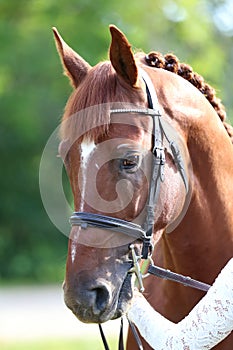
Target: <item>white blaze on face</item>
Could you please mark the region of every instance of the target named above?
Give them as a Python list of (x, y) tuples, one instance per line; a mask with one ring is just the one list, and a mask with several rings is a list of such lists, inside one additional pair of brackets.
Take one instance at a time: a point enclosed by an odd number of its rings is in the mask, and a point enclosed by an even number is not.
[[(81, 213), (84, 209), (86, 186), (87, 188), (87, 165), (89, 160), (92, 153), (96, 147), (95, 143), (92, 141), (88, 141), (86, 140), (81, 143), (81, 165), (79, 171), (79, 179), (80, 183), (79, 186), (81, 193), (81, 198), (79, 210)], [(76, 227), (72, 229), (72, 236), (71, 257), (73, 263), (74, 263), (76, 255), (76, 248), (79, 237), (80, 228)]]
[(90, 156), (96, 147), (95, 143), (92, 141), (84, 140), (81, 144), (81, 170), (80, 168), (82, 176), (81, 193), (81, 196), (80, 211), (83, 211), (84, 209), (84, 201), (87, 183), (87, 166)]

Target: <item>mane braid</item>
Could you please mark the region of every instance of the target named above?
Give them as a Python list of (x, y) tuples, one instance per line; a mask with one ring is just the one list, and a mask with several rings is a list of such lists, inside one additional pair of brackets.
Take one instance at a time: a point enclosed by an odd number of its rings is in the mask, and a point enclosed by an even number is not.
[(216, 93), (215, 89), (205, 82), (203, 77), (197, 73), (193, 71), (192, 67), (189, 65), (184, 63), (180, 63), (178, 58), (174, 54), (170, 54), (163, 55), (158, 52), (151, 52), (145, 56), (145, 60), (148, 65), (152, 67), (159, 68), (172, 72), (182, 77), (187, 80), (193, 85), (202, 93), (204, 94), (206, 98), (213, 107), (217, 113), (219, 117), (223, 123), (226, 130), (233, 144), (233, 127), (226, 122), (226, 114), (225, 109), (220, 99), (216, 97)]

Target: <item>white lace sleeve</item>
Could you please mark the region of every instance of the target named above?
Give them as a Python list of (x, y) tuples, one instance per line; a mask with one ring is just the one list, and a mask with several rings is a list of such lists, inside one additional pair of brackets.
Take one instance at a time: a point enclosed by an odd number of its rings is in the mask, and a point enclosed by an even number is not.
[(203, 350), (210, 349), (224, 339), (233, 329), (233, 257), (219, 275), (213, 285), (208, 292), (194, 308), (187, 317), (177, 324), (172, 323), (162, 316), (151, 307), (144, 297), (137, 296), (131, 306), (128, 312), (128, 317), (137, 327), (141, 335), (150, 345), (154, 350)]

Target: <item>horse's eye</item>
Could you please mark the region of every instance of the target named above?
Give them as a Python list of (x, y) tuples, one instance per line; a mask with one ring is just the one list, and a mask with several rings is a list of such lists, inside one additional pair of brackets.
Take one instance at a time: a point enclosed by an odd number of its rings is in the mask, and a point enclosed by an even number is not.
[(120, 159), (120, 169), (129, 173), (132, 173), (138, 170), (140, 163), (140, 156), (138, 155), (128, 155), (127, 157)]

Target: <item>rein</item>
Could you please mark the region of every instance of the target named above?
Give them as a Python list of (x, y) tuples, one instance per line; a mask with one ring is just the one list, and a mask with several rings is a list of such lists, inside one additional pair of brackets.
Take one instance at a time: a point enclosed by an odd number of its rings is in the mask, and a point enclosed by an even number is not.
[[(187, 193), (188, 191), (188, 178), (186, 174), (183, 160), (181, 156), (179, 148), (175, 141), (170, 136), (166, 129), (166, 125), (162, 118), (159, 108), (159, 104), (155, 90), (151, 80), (145, 71), (140, 70), (141, 76), (145, 83), (149, 108), (115, 109), (110, 110), (110, 113), (133, 113), (151, 116), (153, 121), (152, 142), (152, 146), (151, 150), (153, 154), (152, 161), (151, 179), (149, 193), (146, 209), (146, 220), (142, 226), (128, 221), (108, 216), (85, 212), (74, 212), (70, 218), (70, 222), (72, 226), (80, 226), (84, 229), (91, 227), (100, 228), (125, 234), (137, 240), (142, 241), (142, 250), (141, 255), (137, 256), (132, 243), (129, 247), (132, 255), (132, 266), (127, 273), (135, 273), (138, 281), (140, 291), (144, 292), (143, 279), (150, 274), (177, 282), (190, 287), (206, 291), (211, 287), (207, 284), (194, 280), (189, 277), (184, 276), (159, 267), (155, 266), (151, 258), (151, 254), (153, 250), (152, 238), (155, 219), (155, 212), (154, 208), (156, 204), (160, 190), (160, 185), (164, 180), (165, 152), (163, 144), (164, 137), (168, 142), (174, 161), (183, 181)], [(131, 329), (133, 333), (139, 350), (144, 350), (135, 326), (128, 320)], [(150, 264), (146, 274), (142, 275), (139, 264), (140, 259), (150, 260)], [(121, 321), (118, 350), (124, 350), (123, 333), (123, 318)], [(105, 350), (110, 350), (104, 334), (101, 324), (98, 325)]]

